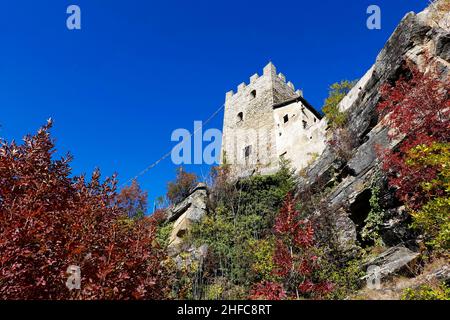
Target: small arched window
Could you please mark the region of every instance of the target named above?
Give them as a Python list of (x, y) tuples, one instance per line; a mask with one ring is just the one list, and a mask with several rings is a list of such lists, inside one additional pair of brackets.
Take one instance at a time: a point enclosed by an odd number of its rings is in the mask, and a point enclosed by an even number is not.
[(237, 122), (239, 122), (243, 121), (244, 117), (243, 119), (243, 112), (239, 112), (237, 116)]
[(250, 94), (252, 99), (256, 98), (256, 90), (253, 90), (253, 92), (252, 90)]

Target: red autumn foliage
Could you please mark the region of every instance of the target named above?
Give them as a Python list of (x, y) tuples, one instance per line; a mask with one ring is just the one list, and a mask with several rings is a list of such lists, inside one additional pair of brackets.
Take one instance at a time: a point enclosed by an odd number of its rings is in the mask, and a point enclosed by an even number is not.
[(286, 299), (287, 297), (286, 293), (281, 284), (277, 283), (264, 281), (265, 282), (258, 283), (251, 292), (250, 300), (267, 300), (276, 301)]
[(304, 294), (313, 292), (313, 291), (315, 287), (314, 283), (308, 280), (306, 280), (298, 286), (299, 291)]
[(437, 73), (433, 71), (422, 73), (411, 63), (407, 63), (404, 68), (406, 74), (398, 79), (394, 85), (384, 84), (380, 90), (383, 102), (378, 105), (378, 111), (390, 129), (389, 136), (391, 140), (401, 141), (397, 150), (381, 150), (383, 170), (388, 173), (389, 184), (397, 189), (397, 195), (401, 201), (405, 202), (413, 209), (418, 209), (434, 195), (427, 194), (421, 187), (422, 182), (431, 180), (436, 177), (437, 169), (432, 167), (416, 167), (407, 165), (405, 158), (408, 151), (415, 146), (423, 144), (429, 145), (433, 142), (448, 142), (450, 138), (450, 119), (449, 78), (445, 81), (439, 79)]
[[(71, 178), (70, 156), (57, 160), (51, 160), (55, 152), (49, 133), (51, 121), (34, 136), (27, 136), (22, 145), (2, 141), (0, 149), (0, 299), (164, 299), (169, 280), (163, 271), (161, 263), (166, 257), (155, 241), (155, 224), (147, 218), (138, 221), (128, 220), (124, 211), (114, 205), (116, 181), (114, 177), (101, 182), (99, 171), (95, 171), (88, 182), (84, 176)], [(71, 264), (81, 268), (81, 290), (69, 290), (65, 285), (68, 278), (66, 271)]]
[(274, 262), (275, 265), (274, 274), (281, 277), (285, 277), (288, 276), (291, 271), (293, 267), (293, 258), (290, 252), (288, 247), (284, 244), (284, 242), (278, 239), (276, 243), (276, 247), (273, 259), (275, 263)]
[(153, 221), (155, 225), (160, 225), (166, 221), (167, 215), (166, 211), (163, 209), (157, 209), (152, 215), (147, 218), (152, 221)]
[(166, 196), (172, 204), (176, 204), (180, 202), (186, 198), (190, 193), (192, 189), (196, 186), (198, 182), (198, 178), (195, 174), (184, 171), (183, 167), (179, 167), (177, 170), (177, 174), (175, 180), (167, 184), (167, 192)]
[(148, 196), (147, 192), (142, 191), (137, 181), (134, 179), (130, 187), (124, 187), (120, 192), (117, 197), (117, 202), (118, 206), (126, 212), (129, 218), (141, 218), (146, 215), (147, 210)]
[(308, 280), (306, 280), (298, 286), (299, 291), (304, 294), (315, 294), (318, 296), (323, 296), (333, 291), (334, 287), (332, 283), (330, 282), (323, 282), (318, 284), (314, 284), (314, 283)]
[(304, 248), (312, 246), (314, 238), (314, 231), (312, 225), (309, 221), (300, 218), (300, 212), (295, 209), (296, 203), (290, 194), (289, 194), (284, 204), (276, 218), (275, 225), (275, 230), (278, 235), (286, 241), (289, 245), (293, 245)]
[(314, 272), (320, 269), (319, 260), (314, 250), (314, 229), (311, 222), (301, 217), (301, 213), (296, 208), (296, 200), (289, 194), (286, 198), (283, 206), (276, 218), (275, 228), (275, 232), (277, 239), (275, 253), (273, 259), (275, 267), (274, 271), (274, 275), (281, 278), (281, 282), (284, 284), (283, 288), (291, 288), (290, 295), (295, 296), (299, 292), (314, 298), (318, 298), (326, 294), (332, 290), (332, 284), (314, 280)]

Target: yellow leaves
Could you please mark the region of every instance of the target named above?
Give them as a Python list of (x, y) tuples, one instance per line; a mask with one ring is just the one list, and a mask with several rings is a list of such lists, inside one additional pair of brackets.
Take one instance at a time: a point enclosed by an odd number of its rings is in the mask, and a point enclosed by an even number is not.
[(273, 257), (275, 250), (275, 242), (271, 239), (255, 240), (253, 239), (249, 241), (249, 246), (251, 250), (253, 258), (252, 270), (261, 276), (262, 280), (267, 280), (269, 281), (274, 280), (273, 272), (272, 272), (275, 266), (273, 261)]
[(427, 243), (436, 248), (442, 249), (446, 249), (450, 248), (450, 197), (438, 197), (426, 203), (419, 211), (412, 212), (411, 214), (413, 218), (413, 227), (423, 229), (430, 240)]
[(428, 145), (422, 144), (408, 150), (406, 164), (412, 167), (423, 169), (433, 169), (434, 173), (428, 177), (428, 181), (424, 181), (420, 185), (424, 191), (434, 196), (418, 210), (411, 212), (413, 219), (413, 227), (423, 230), (428, 240), (428, 244), (437, 249), (448, 249), (450, 246), (450, 167), (450, 143), (443, 143), (435, 142)]
[(448, 167), (450, 160), (450, 143), (443, 143), (435, 142), (429, 145), (422, 144), (417, 146), (413, 148), (408, 151), (407, 163), (411, 165), (419, 164), (426, 165), (439, 165), (444, 168)]
[(426, 191), (431, 191), (437, 188), (442, 188), (446, 193), (450, 192), (450, 143), (441, 143), (435, 142), (429, 145), (422, 144), (413, 148), (408, 151), (406, 163), (410, 166), (427, 167), (435, 167), (438, 171), (437, 177), (429, 181), (422, 183), (422, 188)]
[(205, 287), (205, 298), (208, 300), (216, 300), (221, 298), (225, 290), (224, 285), (226, 284), (222, 283), (214, 283)]
[(428, 285), (430, 284), (423, 284), (418, 287), (404, 289), (401, 300), (435, 300), (433, 301), (440, 300), (450, 300), (450, 288), (444, 284), (438, 285), (434, 284)]

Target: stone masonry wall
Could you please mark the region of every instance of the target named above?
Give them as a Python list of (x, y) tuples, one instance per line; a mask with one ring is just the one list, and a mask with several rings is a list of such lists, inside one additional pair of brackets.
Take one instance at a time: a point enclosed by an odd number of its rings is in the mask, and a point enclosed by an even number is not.
[(306, 167), (319, 157), (322, 153), (326, 146), (325, 139), (325, 131), (327, 124), (319, 119), (307, 108), (303, 105), (301, 101), (298, 101), (274, 110), (273, 115), (275, 119), (276, 128), (276, 138), (277, 152), (278, 156), (289, 160), (291, 164), (295, 169), (300, 170)]

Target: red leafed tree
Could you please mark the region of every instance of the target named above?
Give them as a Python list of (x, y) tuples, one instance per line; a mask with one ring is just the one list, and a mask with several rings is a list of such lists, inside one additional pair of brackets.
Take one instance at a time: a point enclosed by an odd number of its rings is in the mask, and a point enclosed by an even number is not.
[(408, 151), (415, 146), (423, 144), (428, 145), (434, 142), (448, 142), (450, 138), (450, 112), (449, 87), (450, 79), (439, 79), (437, 74), (434, 70), (423, 74), (411, 62), (404, 66), (405, 75), (399, 78), (394, 85), (386, 84), (381, 87), (382, 102), (378, 105), (378, 110), (383, 120), (390, 128), (389, 139), (401, 141), (397, 150), (382, 150), (383, 170), (388, 173), (390, 185), (396, 187), (399, 199), (406, 203), (413, 209), (419, 208), (433, 196), (424, 191), (421, 186), (423, 181), (431, 181), (436, 175), (436, 168), (420, 166), (409, 166), (405, 160)]
[[(51, 121), (34, 136), (27, 136), (22, 144), (2, 142), (0, 149), (0, 299), (160, 299), (165, 297), (169, 279), (160, 262), (166, 257), (155, 241), (155, 225), (148, 219), (133, 221), (126, 218), (126, 213), (114, 205), (116, 178), (100, 181), (100, 172), (95, 170), (89, 182), (83, 177), (71, 177), (70, 156), (59, 160), (53, 160), (54, 146), (49, 134)], [(70, 265), (79, 266), (81, 273), (81, 288), (69, 290), (66, 284), (68, 277), (67, 270)]]
[(147, 213), (148, 193), (141, 190), (137, 180), (133, 180), (132, 184), (128, 187), (124, 187), (120, 192), (117, 197), (117, 202), (118, 206), (126, 212), (129, 218), (142, 218)]
[(198, 178), (195, 174), (186, 172), (182, 167), (178, 167), (175, 180), (168, 183), (167, 186), (167, 193), (166, 195), (171, 204), (176, 204), (180, 202), (186, 198), (190, 193), (192, 189), (196, 186), (198, 182)]
[(286, 299), (287, 297), (286, 293), (283, 287), (280, 283), (270, 282), (265, 281), (258, 284), (252, 289), (250, 299), (253, 300), (269, 300), (274, 301)]
[[(302, 219), (301, 214), (296, 208), (296, 200), (289, 194), (286, 198), (282, 208), (277, 216), (274, 229), (277, 240), (276, 247), (273, 259), (275, 267), (274, 271), (274, 275), (280, 279), (280, 283), (260, 283), (253, 289), (252, 296), (264, 299), (270, 299), (274, 297), (280, 297), (291, 296), (298, 299), (301, 295), (306, 297), (319, 298), (332, 290), (332, 284), (315, 281), (314, 272), (320, 269), (319, 259), (315, 253), (314, 246), (314, 229), (311, 222), (306, 219)], [(283, 295), (279, 294), (283, 291)]]

